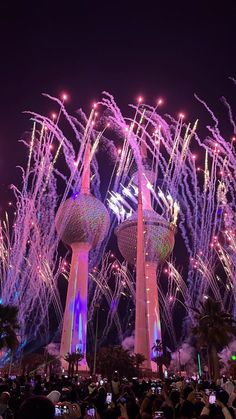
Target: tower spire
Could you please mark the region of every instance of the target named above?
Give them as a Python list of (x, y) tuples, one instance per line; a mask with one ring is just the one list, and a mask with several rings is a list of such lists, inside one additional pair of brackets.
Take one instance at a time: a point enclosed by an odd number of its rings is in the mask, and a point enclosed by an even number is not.
[(90, 194), (90, 163), (91, 145), (89, 141), (88, 141), (85, 148), (84, 157), (84, 165), (82, 174), (81, 185), (81, 193), (87, 195), (85, 194)]

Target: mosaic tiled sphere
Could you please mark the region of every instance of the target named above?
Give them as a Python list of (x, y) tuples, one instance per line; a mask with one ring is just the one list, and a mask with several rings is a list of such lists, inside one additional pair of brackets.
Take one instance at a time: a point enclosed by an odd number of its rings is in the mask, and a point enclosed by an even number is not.
[[(144, 210), (143, 214), (145, 253), (145, 258), (146, 262), (156, 262), (159, 264), (163, 263), (168, 257), (173, 250), (175, 239), (175, 228), (162, 217), (152, 210)], [(118, 243), (118, 247), (123, 257), (128, 263), (133, 265), (136, 263), (137, 241), (137, 211), (130, 218), (126, 220), (117, 227), (116, 232)]]
[(100, 244), (105, 237), (109, 228), (110, 222), (108, 211), (102, 202), (90, 194), (81, 194), (74, 199), (73, 197), (66, 200), (59, 208), (56, 217), (56, 228), (60, 238), (65, 244), (70, 245), (74, 243), (88, 243), (93, 248)]

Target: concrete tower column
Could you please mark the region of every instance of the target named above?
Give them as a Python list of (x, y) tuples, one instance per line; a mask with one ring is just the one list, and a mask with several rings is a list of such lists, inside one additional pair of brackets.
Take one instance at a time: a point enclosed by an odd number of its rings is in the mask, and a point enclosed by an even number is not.
[[(152, 360), (155, 356), (155, 352), (152, 348), (158, 338), (158, 340), (162, 341), (161, 332), (160, 314), (158, 294), (157, 277), (157, 261), (146, 261), (145, 266), (145, 276), (147, 299), (147, 311), (148, 323), (149, 345), (149, 359)], [(148, 210), (152, 210), (150, 189), (146, 186), (148, 181), (143, 173), (141, 180), (142, 184), (142, 189), (143, 209)], [(156, 364), (153, 362), (151, 362), (152, 371), (156, 371)], [(145, 249), (145, 254), (148, 253), (148, 249)]]
[(136, 275), (136, 299), (135, 322), (135, 353), (139, 353), (144, 355), (146, 359), (143, 366), (146, 370), (151, 370), (151, 365), (149, 351), (149, 336), (148, 332), (147, 309), (147, 303), (146, 305), (147, 297), (146, 289), (145, 270), (144, 240), (143, 218), (142, 203), (142, 198), (141, 189), (139, 186), (138, 209), (137, 232), (137, 252)]
[[(158, 294), (158, 290), (156, 278), (157, 264), (156, 262), (146, 262), (145, 266), (147, 297), (147, 302), (148, 324), (149, 336), (150, 350), (149, 355), (152, 360), (156, 356), (155, 351), (152, 350), (153, 345), (156, 343), (156, 339), (161, 341), (161, 331), (160, 314)], [(152, 362), (152, 370), (156, 370), (156, 364)]]
[(88, 281), (88, 258), (90, 247), (90, 245), (86, 243), (75, 243), (71, 245), (72, 249), (72, 256), (66, 302), (63, 324), (60, 353), (64, 367), (63, 359), (66, 353), (76, 352), (76, 350), (80, 350), (84, 354), (84, 358), (80, 364), (79, 369), (84, 371), (88, 369), (86, 358), (87, 321), (87, 303)]

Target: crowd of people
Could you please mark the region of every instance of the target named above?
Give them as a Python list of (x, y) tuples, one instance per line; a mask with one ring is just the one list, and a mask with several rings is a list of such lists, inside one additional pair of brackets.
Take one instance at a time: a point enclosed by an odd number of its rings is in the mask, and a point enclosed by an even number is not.
[(139, 379), (134, 377), (130, 380), (119, 377), (119, 373), (115, 371), (110, 379), (98, 377), (98, 381), (88, 378), (76, 376), (72, 378), (55, 376), (48, 378), (36, 375), (34, 378), (25, 376), (0, 378), (0, 419), (51, 419), (55, 418), (68, 419), (140, 419), (236, 419), (236, 383), (231, 379), (224, 377), (216, 383), (210, 381), (190, 378), (174, 377), (167, 378), (163, 381), (154, 379)]

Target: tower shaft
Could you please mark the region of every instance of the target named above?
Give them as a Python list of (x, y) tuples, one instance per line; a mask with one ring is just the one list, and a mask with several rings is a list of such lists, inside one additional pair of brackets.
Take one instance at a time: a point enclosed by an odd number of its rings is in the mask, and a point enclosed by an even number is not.
[[(146, 278), (147, 296), (147, 305), (148, 319), (149, 341), (150, 347), (149, 356), (152, 360), (156, 355), (155, 351), (152, 348), (156, 341), (157, 340), (161, 341), (161, 331), (160, 314), (158, 294), (158, 290), (156, 278), (157, 264), (156, 262), (146, 262), (145, 269)], [(156, 369), (156, 364), (152, 362), (152, 370)]]
[(75, 243), (71, 245), (72, 249), (72, 257), (70, 273), (67, 293), (65, 313), (64, 314), (63, 326), (61, 342), (60, 353), (62, 360), (67, 353), (76, 352), (74, 351), (79, 350), (84, 354), (84, 358), (80, 365), (81, 370), (87, 370), (86, 355), (87, 321), (87, 305), (88, 283), (88, 256), (90, 248), (90, 245), (86, 243)]
[(142, 205), (142, 197), (140, 187), (139, 191), (138, 208), (137, 235), (137, 252), (136, 275), (136, 300), (135, 323), (135, 353), (139, 353), (145, 356), (146, 360), (143, 364), (145, 369), (150, 370), (151, 368), (151, 363), (149, 349), (148, 320), (147, 322), (147, 303), (146, 305), (147, 297), (146, 291), (145, 268), (144, 243), (143, 214)]
[[(151, 364), (152, 371), (156, 370), (156, 364), (151, 361), (156, 355), (155, 351), (152, 349), (157, 340), (162, 341), (161, 332), (160, 314), (158, 294), (157, 279), (156, 275), (157, 269), (157, 262), (146, 261), (145, 266), (145, 279), (147, 298), (147, 306), (148, 328), (149, 354), (149, 357)], [(148, 181), (145, 175), (143, 174), (140, 179), (142, 191), (143, 209), (148, 210), (152, 209), (150, 189), (146, 186)], [(145, 254), (149, 250), (145, 249)]]

